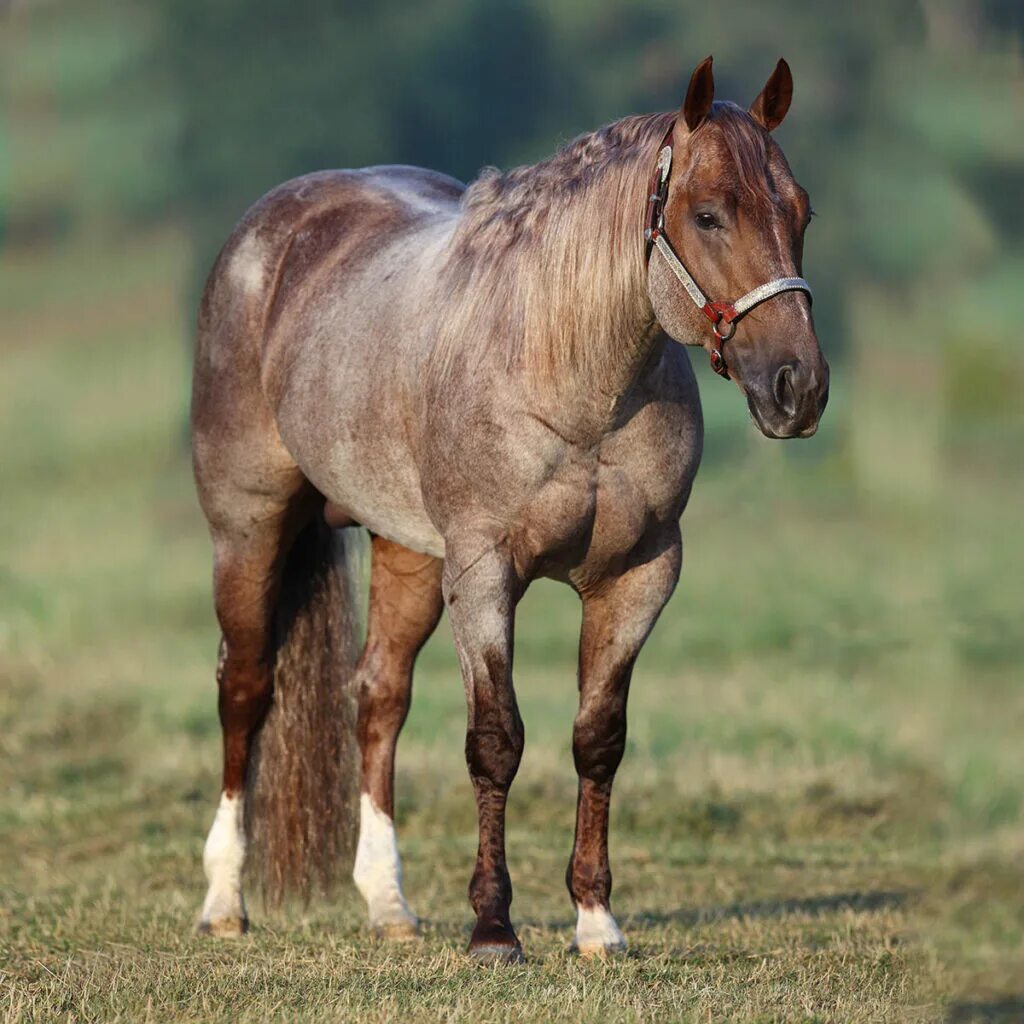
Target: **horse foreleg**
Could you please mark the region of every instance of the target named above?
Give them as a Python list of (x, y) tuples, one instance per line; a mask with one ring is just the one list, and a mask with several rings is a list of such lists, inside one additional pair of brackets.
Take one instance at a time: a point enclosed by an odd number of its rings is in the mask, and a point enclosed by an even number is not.
[(367, 638), (357, 670), (356, 683), (359, 700), (358, 735), (362, 761), (362, 783), (360, 805), (360, 830), (353, 877), (367, 903), (371, 928), (382, 937), (404, 938), (416, 935), (418, 924), (402, 893), (401, 868), (394, 831), (394, 766), (396, 743), (409, 708), (414, 660), (436, 626), (442, 610), (441, 561), (412, 551), (377, 536), (373, 538)]
[(505, 850), (505, 816), (507, 797), (520, 762), (524, 744), (524, 731), (516, 701), (511, 672), (514, 607), (523, 590), (506, 553), (500, 547), (462, 560), (457, 546), (449, 543), (444, 572), (444, 591), (465, 686), (468, 710), (465, 754), (476, 798), (479, 824), (479, 843), (476, 864), (469, 889), (469, 899), (478, 918), (470, 942), (469, 952), (479, 959), (506, 962), (522, 960), (522, 951), (509, 917), (512, 891)]
[(574, 946), (584, 955), (599, 955), (624, 950), (626, 942), (610, 910), (612, 879), (608, 856), (608, 818), (613, 781), (624, 752), (626, 737), (626, 704), (633, 665), (660, 612), (676, 586), (681, 560), (681, 547), (677, 527), (649, 543), (622, 575), (602, 581), (593, 591), (584, 593), (579, 665), (580, 700), (573, 733), (573, 754), (579, 781), (575, 841), (567, 872), (567, 885), (578, 914)]

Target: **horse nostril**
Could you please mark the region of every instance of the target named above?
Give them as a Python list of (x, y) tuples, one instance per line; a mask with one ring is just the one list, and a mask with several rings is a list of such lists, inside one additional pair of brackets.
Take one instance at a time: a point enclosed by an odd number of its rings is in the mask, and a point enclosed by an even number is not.
[(778, 371), (773, 384), (773, 396), (778, 407), (788, 418), (793, 418), (797, 409), (797, 403), (793, 380), (793, 368), (789, 365), (785, 365)]

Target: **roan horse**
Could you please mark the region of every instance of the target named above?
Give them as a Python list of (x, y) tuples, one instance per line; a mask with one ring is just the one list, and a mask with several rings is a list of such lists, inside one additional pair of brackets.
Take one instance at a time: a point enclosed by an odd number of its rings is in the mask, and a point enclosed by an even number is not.
[[(826, 403), (829, 373), (814, 332), (808, 286), (798, 277), (810, 204), (771, 135), (790, 105), (793, 79), (782, 60), (749, 111), (714, 99), (711, 57), (696, 68), (679, 112), (628, 118), (576, 139), (548, 161), (502, 174), (489, 169), (468, 187), (432, 171), (398, 165), (312, 174), (277, 187), (250, 209), (223, 248), (208, 281), (200, 310), (192, 411), (195, 475), (214, 546), (214, 601), (223, 636), (217, 675), (224, 750), (222, 798), (203, 855), (209, 886), (199, 927), (212, 935), (239, 935), (248, 925), (240, 882), (248, 837), (271, 894), (325, 880), (344, 843), (341, 751), (346, 741), (345, 683), (356, 688), (362, 777), (355, 877), (377, 934), (408, 937), (419, 925), (403, 894), (393, 821), (394, 749), (409, 706), (413, 663), (447, 607), (469, 704), (465, 752), (479, 813), (479, 847), (468, 895), (477, 917), (469, 951), (483, 960), (514, 961), (523, 955), (509, 915), (512, 892), (505, 854), (505, 808), (525, 742), (511, 671), (514, 609), (532, 579), (544, 575), (570, 584), (583, 605), (573, 752), (579, 779), (576, 831), (566, 882), (578, 915), (574, 945), (585, 955), (620, 950), (625, 941), (611, 913), (607, 831), (612, 784), (625, 745), (627, 692), (635, 659), (677, 582), (681, 561), (680, 521), (701, 456), (703, 424), (697, 386), (684, 345), (706, 346), (717, 370), (737, 383), (759, 428), (771, 438), (812, 435)], [(355, 667), (352, 604), (341, 527), (359, 524), (372, 534), (367, 640)]]

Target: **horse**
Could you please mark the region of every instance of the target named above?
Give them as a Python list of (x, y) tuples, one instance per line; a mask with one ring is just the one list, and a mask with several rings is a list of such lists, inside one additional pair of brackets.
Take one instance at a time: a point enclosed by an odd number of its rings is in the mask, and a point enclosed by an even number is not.
[[(248, 846), (262, 868), (265, 892), (301, 891), (329, 880), (350, 833), (342, 755), (355, 732), (359, 753), (359, 828), (353, 874), (375, 934), (400, 939), (416, 935), (419, 924), (404, 895), (394, 825), (394, 761), (418, 653), (447, 609), (468, 706), (465, 754), (478, 812), (479, 844), (468, 896), (476, 917), (468, 952), (484, 962), (517, 962), (524, 956), (510, 917), (512, 890), (505, 849), (505, 806), (525, 745), (512, 677), (514, 609), (532, 580), (544, 576), (568, 584), (583, 602), (572, 751), (578, 779), (575, 837), (565, 879), (576, 914), (574, 948), (584, 955), (612, 954), (626, 945), (610, 906), (609, 803), (626, 736), (626, 703), (634, 662), (678, 581), (682, 557), (680, 522), (701, 458), (704, 428), (697, 384), (685, 346), (704, 347), (716, 371), (737, 385), (757, 426), (770, 438), (813, 435), (828, 399), (829, 370), (814, 329), (809, 285), (801, 276), (803, 238), (812, 210), (772, 133), (789, 110), (794, 83), (782, 59), (749, 109), (715, 99), (711, 56), (695, 68), (679, 110), (624, 118), (574, 140), (548, 160), (503, 173), (487, 168), (468, 186), (440, 173), (404, 165), (310, 173), (271, 190), (244, 215), (214, 263), (199, 308), (191, 419), (195, 479), (212, 540), (215, 609), (222, 636), (217, 671), (223, 742), (223, 792), (202, 854), (208, 887), (199, 928), (216, 936), (239, 935), (249, 927), (241, 880)], [(349, 537), (370, 533), (369, 603), (361, 652), (356, 635)]]

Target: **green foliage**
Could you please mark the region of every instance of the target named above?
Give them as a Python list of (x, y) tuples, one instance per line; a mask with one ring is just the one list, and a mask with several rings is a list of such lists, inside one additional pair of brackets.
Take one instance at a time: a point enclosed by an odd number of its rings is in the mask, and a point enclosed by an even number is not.
[(49, 4), (31, 5), (0, 22), (0, 75), (11, 140), (11, 188), (6, 197), (0, 190), (0, 217), (5, 213), (15, 240), (63, 233), (80, 229), (95, 231), (165, 216), (175, 174), (174, 141), (180, 129), (180, 111), (153, 57), (161, 47), (160, 22), (151, 6), (85, 0), (72, 6)]

